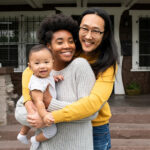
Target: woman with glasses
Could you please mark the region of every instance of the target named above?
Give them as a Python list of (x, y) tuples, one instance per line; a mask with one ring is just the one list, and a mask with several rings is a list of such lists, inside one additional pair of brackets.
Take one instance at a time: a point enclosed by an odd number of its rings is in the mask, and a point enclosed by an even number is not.
[[(110, 19), (109, 15), (103, 10), (95, 8), (90, 8), (84, 12), (81, 16), (79, 31), (79, 43), (78, 48), (80, 48), (80, 52), (77, 55), (81, 57), (86, 58), (91, 65), (97, 79), (95, 84), (89, 96), (82, 98), (75, 102), (59, 110), (52, 109), (59, 105), (58, 109), (63, 107), (63, 101), (61, 105), (61, 103), (54, 99), (53, 98), (49, 107), (50, 110), (54, 110), (51, 117), (52, 118), (52, 122), (56, 123), (65, 122), (69, 122), (75, 120), (79, 120), (86, 117), (90, 116), (98, 111), (98, 117), (92, 121), (93, 129), (94, 150), (109, 150), (111, 147), (111, 143), (109, 127), (109, 121), (111, 117), (111, 112), (109, 104), (107, 102), (112, 92), (116, 74), (117, 68), (117, 62), (118, 56), (117, 49), (114, 38)], [(35, 125), (34, 122), (36, 118), (29, 116), (28, 118), (31, 125)], [(45, 101), (48, 103), (50, 96), (47, 96)]]

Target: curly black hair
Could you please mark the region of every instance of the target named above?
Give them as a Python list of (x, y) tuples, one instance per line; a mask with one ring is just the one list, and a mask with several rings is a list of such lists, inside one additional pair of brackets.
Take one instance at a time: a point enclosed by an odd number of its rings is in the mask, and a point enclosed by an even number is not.
[(47, 17), (42, 21), (37, 34), (38, 39), (40, 44), (48, 45), (46, 44), (51, 43), (52, 37), (54, 32), (58, 31), (59, 30), (66, 30), (70, 32), (72, 34), (74, 41), (76, 41), (78, 34), (77, 36), (78, 32), (78, 25), (77, 21), (75, 21), (72, 17), (63, 15), (64, 14), (57, 14)]

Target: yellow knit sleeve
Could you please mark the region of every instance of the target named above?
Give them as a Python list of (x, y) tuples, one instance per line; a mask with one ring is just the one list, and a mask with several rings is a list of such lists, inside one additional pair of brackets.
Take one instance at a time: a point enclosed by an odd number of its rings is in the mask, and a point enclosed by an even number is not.
[(63, 122), (67, 122), (75, 120), (79, 120), (92, 115), (99, 110), (102, 105), (108, 100), (111, 94), (113, 89), (113, 85), (115, 80), (114, 72), (114, 68), (113, 67), (109, 67), (101, 76), (100, 74), (89, 96), (82, 98), (75, 102), (70, 105), (67, 106), (62, 109), (51, 112), (55, 120), (55, 123)]
[(24, 71), (22, 75), (22, 94), (24, 99), (24, 103), (30, 100), (31, 100), (30, 93), (28, 86), (30, 79), (33, 73), (31, 69), (28, 67), (24, 70)]

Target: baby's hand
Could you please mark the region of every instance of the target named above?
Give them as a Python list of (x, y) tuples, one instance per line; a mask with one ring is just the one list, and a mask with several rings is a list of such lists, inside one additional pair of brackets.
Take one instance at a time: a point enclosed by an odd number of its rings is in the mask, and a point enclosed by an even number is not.
[(44, 116), (43, 120), (47, 127), (48, 126), (52, 126), (50, 125), (55, 122), (54, 121), (52, 114), (50, 112), (46, 112), (48, 113)]
[(55, 82), (61, 81), (65, 79), (64, 78), (62, 75), (55, 75), (54, 78)]

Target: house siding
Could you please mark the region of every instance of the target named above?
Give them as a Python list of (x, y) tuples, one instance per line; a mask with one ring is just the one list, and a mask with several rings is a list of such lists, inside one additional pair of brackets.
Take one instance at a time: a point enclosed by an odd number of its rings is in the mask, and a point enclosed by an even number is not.
[(141, 88), (141, 94), (149, 94), (150, 92), (150, 72), (131, 72), (132, 64), (132, 57), (130, 56), (124, 56), (123, 59), (122, 70), (122, 74), (123, 84), (125, 88), (130, 82), (131, 84), (131, 81), (133, 81), (139, 84)]

